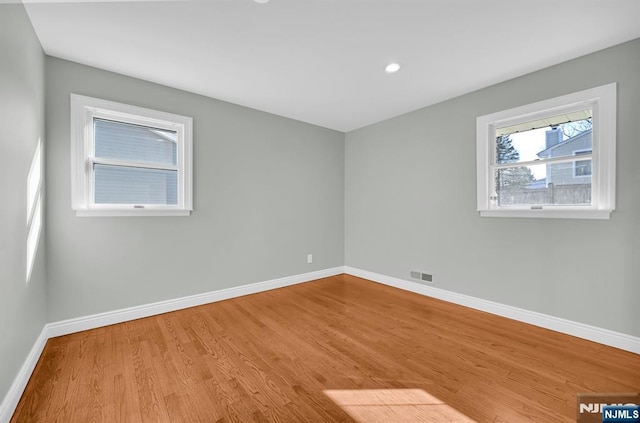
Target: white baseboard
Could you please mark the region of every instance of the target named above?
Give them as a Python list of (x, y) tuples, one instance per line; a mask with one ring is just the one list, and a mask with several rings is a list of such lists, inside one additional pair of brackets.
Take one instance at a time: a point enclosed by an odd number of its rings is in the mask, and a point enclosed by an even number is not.
[(60, 336), (123, 322), (183, 309), (251, 294), (311, 281), (344, 273), (344, 268), (342, 266), (333, 268), (235, 287), (169, 300), (102, 313), (46, 324), (5, 397), (0, 405), (0, 423), (9, 423), (46, 343), (49, 338)]
[(640, 338), (625, 334), (580, 323), (536, 312), (473, 297), (388, 276), (347, 266), (345, 266), (345, 273), (394, 287), (468, 307), (559, 332), (624, 350), (640, 354)]
[(0, 404), (0, 423), (9, 423), (27, 384), (40, 357), (48, 338), (46, 325), (45, 325), (24, 362), (18, 374), (14, 380), (3, 400)]
[(78, 332), (123, 322), (156, 315), (251, 294), (257, 293), (345, 273), (343, 267), (337, 267), (308, 273), (291, 276), (235, 287), (143, 305), (86, 316), (47, 324), (49, 338)]

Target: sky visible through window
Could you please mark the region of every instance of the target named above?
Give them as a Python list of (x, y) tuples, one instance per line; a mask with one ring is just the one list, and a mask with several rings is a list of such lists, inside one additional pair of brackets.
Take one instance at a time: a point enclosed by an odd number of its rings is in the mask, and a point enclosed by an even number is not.
[[(550, 128), (546, 127), (537, 129), (510, 134), (513, 147), (518, 151), (521, 161), (532, 161), (538, 159), (537, 153), (545, 149), (545, 133)], [(546, 166), (531, 166), (531, 170), (536, 180), (544, 179), (546, 176)]]

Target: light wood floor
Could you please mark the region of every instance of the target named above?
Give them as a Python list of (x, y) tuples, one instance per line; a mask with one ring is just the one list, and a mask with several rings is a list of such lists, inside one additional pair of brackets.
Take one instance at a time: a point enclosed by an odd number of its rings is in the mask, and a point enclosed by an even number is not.
[(640, 356), (601, 345), (344, 275), (74, 334), (49, 340), (11, 422), (111, 422), (406, 422), (433, 421), (522, 422), (570, 422), (576, 419), (576, 394), (592, 392), (640, 392)]

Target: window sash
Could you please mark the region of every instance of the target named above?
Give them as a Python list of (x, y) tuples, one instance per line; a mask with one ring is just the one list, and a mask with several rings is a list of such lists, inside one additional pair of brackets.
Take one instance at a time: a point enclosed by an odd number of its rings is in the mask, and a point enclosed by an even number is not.
[[(179, 135), (175, 130), (146, 125), (134, 124), (112, 119), (106, 119), (93, 117), (93, 148), (92, 152), (94, 157), (107, 160), (118, 160), (123, 162), (140, 163), (150, 164), (159, 166), (166, 165), (177, 165), (177, 157), (178, 153), (177, 148), (179, 144)], [(154, 150), (149, 148), (149, 144), (145, 145), (144, 141), (151, 141), (148, 139), (144, 140), (140, 133), (141, 129), (143, 133), (148, 132), (152, 132), (165, 141), (175, 146), (175, 151), (171, 151), (170, 154), (157, 148)], [(138, 158), (159, 153), (167, 160), (136, 160), (132, 158), (122, 158), (121, 155), (127, 153)], [(98, 154), (98, 127), (101, 126), (101, 131), (102, 136), (101, 140), (102, 152), (108, 154)], [(114, 143), (113, 133), (109, 137), (108, 130), (119, 132), (124, 136)], [(159, 134), (163, 132), (174, 134), (177, 139), (166, 139), (167, 137)], [(157, 140), (153, 140), (152, 144), (157, 145)], [(115, 154), (119, 153), (120, 157)]]
[(591, 177), (574, 180), (572, 174), (573, 167), (571, 163), (563, 163), (561, 164), (554, 164), (546, 168), (547, 175), (543, 184), (540, 180), (528, 182), (519, 180), (521, 174), (526, 174), (527, 169), (531, 172), (535, 172), (533, 167), (523, 168), (504, 168), (496, 171), (494, 175), (495, 203), (494, 210), (530, 209), (569, 207), (578, 207), (582, 209), (592, 207), (592, 200), (594, 192)]
[[(177, 170), (170, 170), (113, 165), (100, 165), (93, 167), (93, 181), (94, 193), (93, 204), (118, 204), (124, 206), (133, 206), (137, 208), (144, 208), (145, 205), (164, 206), (177, 206), (178, 189)], [(123, 187), (121, 184), (109, 185), (115, 181), (108, 176), (124, 176), (117, 173), (132, 171), (135, 173), (142, 169), (142, 173), (139, 178)], [(106, 198), (134, 196), (141, 198), (146, 196), (149, 199), (154, 198), (160, 201), (130, 201), (126, 202), (114, 201), (97, 201), (98, 193), (98, 188), (102, 188), (100, 191), (101, 196)], [(176, 179), (169, 184), (167, 178)], [(100, 180), (100, 186), (98, 180), (99, 173), (103, 176)], [(145, 173), (145, 170), (153, 171)], [(167, 200), (171, 198), (171, 203)], [(128, 177), (133, 176), (129, 173)]]

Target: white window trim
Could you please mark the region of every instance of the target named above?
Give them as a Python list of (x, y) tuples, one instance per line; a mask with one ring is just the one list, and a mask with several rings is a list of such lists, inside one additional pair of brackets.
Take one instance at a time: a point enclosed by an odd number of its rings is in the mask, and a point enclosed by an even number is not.
[[(493, 217), (571, 218), (578, 219), (609, 219), (611, 213), (615, 208), (616, 140), (616, 82), (606, 85), (526, 105), (478, 117), (476, 121), (477, 181), (477, 208), (481, 216)], [(493, 177), (490, 170), (495, 163), (495, 129), (511, 124), (532, 121), (564, 112), (576, 110), (582, 108), (593, 108), (592, 187), (592, 204), (588, 206), (565, 206), (555, 205), (510, 207), (500, 207), (489, 199), (492, 192)]]
[[(583, 156), (587, 157), (584, 160), (588, 160), (591, 156), (592, 152), (592, 149), (580, 149), (578, 150), (573, 150), (573, 155), (576, 156), (581, 155), (578, 153), (587, 153), (587, 154)], [(576, 174), (577, 166), (576, 168), (577, 161), (576, 161), (574, 162), (573, 163), (573, 178), (587, 178), (592, 176), (594, 172), (592, 172), (588, 175), (578, 175)]]
[[(192, 118), (175, 114), (84, 96), (71, 94), (71, 181), (72, 207), (78, 217), (95, 216), (188, 216), (193, 209), (192, 202)], [(98, 204), (93, 203), (93, 185), (92, 181), (93, 169), (94, 134), (93, 125), (94, 118), (100, 118), (139, 125), (148, 126), (175, 131), (178, 135), (177, 149), (178, 195), (177, 205), (166, 205)]]

